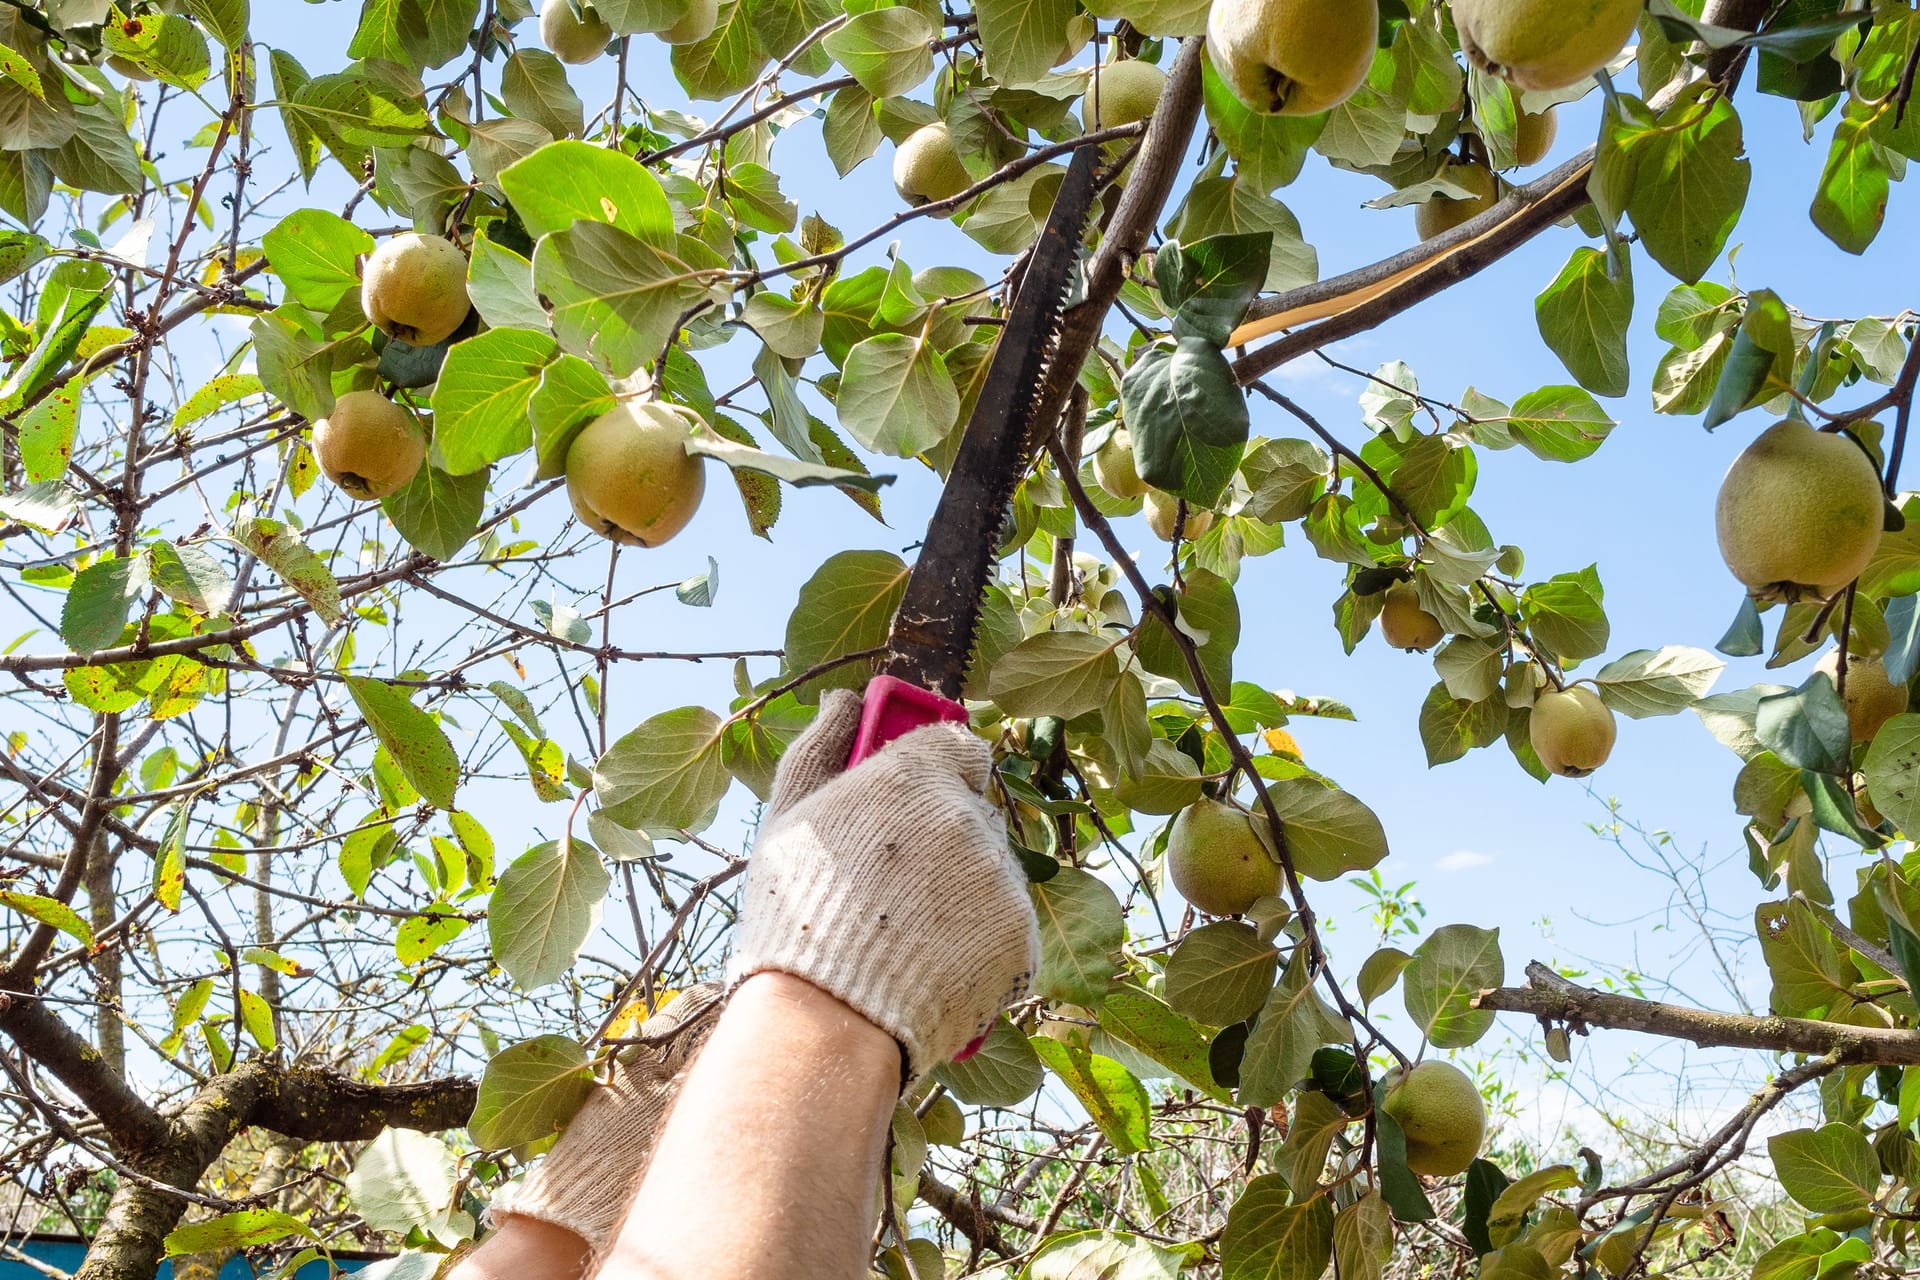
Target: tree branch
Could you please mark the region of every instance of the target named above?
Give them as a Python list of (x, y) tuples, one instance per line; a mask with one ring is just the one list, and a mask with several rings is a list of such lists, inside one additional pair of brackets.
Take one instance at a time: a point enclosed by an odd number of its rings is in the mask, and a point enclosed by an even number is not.
[(1920, 1031), (1856, 1026), (1800, 1018), (1727, 1014), (1596, 991), (1565, 980), (1537, 961), (1527, 966), (1527, 987), (1488, 989), (1474, 997), (1475, 1008), (1532, 1014), (1547, 1022), (1560, 1022), (1585, 1035), (1592, 1026), (1635, 1031), (1688, 1041), (1703, 1047), (1731, 1047), (1820, 1055), (1835, 1054), (1850, 1063), (1881, 1065), (1920, 1065)]

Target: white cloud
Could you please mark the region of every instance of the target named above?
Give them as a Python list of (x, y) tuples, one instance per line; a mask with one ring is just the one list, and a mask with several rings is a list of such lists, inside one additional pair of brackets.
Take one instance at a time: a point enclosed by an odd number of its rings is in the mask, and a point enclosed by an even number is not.
[(1439, 871), (1449, 873), (1473, 870), (1489, 865), (1494, 861), (1491, 855), (1475, 851), (1459, 850), (1441, 857), (1435, 865)]

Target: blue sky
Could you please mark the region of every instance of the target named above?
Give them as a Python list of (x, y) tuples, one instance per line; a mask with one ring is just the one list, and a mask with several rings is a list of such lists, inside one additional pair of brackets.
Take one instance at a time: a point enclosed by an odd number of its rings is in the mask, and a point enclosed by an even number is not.
[[(1435, 678), (1429, 658), (1388, 650), (1376, 635), (1347, 658), (1330, 622), (1342, 575), (1292, 532), (1285, 550), (1246, 565), (1238, 590), (1244, 620), (1238, 677), (1348, 702), (1360, 723), (1298, 721), (1293, 729), (1311, 764), (1337, 778), (1381, 814), (1394, 851), (1381, 870), (1390, 881), (1417, 880), (1430, 925), (1456, 920), (1501, 928), (1512, 979), (1529, 958), (1571, 961), (1586, 954), (1664, 974), (1669, 946), (1650, 925), (1617, 926), (1666, 902), (1667, 885), (1633, 868), (1586, 829), (1605, 813), (1579, 782), (1535, 783), (1498, 747), (1430, 772), (1415, 729), (1419, 705)], [(1523, 545), (1530, 579), (1598, 564), (1613, 630), (1608, 657), (1669, 643), (1712, 647), (1741, 599), (1715, 548), (1711, 504), (1724, 467), (1765, 421), (1751, 414), (1708, 436), (1695, 420), (1655, 416), (1646, 390), (1662, 345), (1652, 336), (1652, 313), (1674, 281), (1637, 253), (1632, 392), (1606, 404), (1621, 426), (1593, 459), (1569, 468), (1521, 452), (1482, 453), (1474, 506), (1500, 541)], [(633, 648), (776, 647), (800, 581), (829, 552), (851, 546), (903, 550), (918, 539), (937, 489), (924, 470), (901, 463), (883, 528), (830, 490), (788, 491), (772, 544), (753, 539), (722, 475), (710, 476), (709, 499), (691, 527), (665, 548), (621, 557), (619, 592), (685, 578), (718, 559), (721, 587), (713, 609), (689, 610), (662, 593), (623, 611), (614, 642)], [(1804, 146), (1793, 104), (1747, 92), (1740, 96), (1755, 182), (1736, 239), (1741, 285), (1772, 288), (1804, 312), (1833, 317), (1894, 313), (1909, 302), (1910, 259), (1901, 250), (1920, 230), (1908, 192), (1896, 186), (1886, 229), (1864, 259), (1843, 255), (1806, 220), (1828, 130)], [(1571, 229), (1552, 231), (1480, 276), (1372, 333), (1341, 343), (1332, 354), (1361, 369), (1403, 359), (1420, 375), (1423, 390), (1453, 400), (1470, 384), (1502, 400), (1569, 378), (1536, 334), (1531, 301), (1584, 238)], [(1729, 791), (1738, 762), (1691, 716), (1623, 722), (1613, 759), (1591, 782), (1647, 825), (1674, 829), (1682, 846), (1728, 865), (1710, 879), (1716, 905), (1738, 918), (1766, 895), (1746, 871)], [(1299, 218), (1326, 275), (1373, 261), (1413, 243), (1412, 212), (1359, 208), (1384, 188), (1314, 160), (1282, 198)], [(814, 122), (782, 136), (774, 156), (789, 195), (853, 233), (898, 209), (888, 174), (890, 147), (842, 181), (825, 158)], [(697, 701), (718, 707), (731, 695), (728, 665), (630, 665), (614, 678), (615, 732), (656, 711)], [(256, 6), (255, 38), (295, 50), (312, 71), (336, 65), (358, 10), (335, 4)], [(1333, 430), (1356, 448), (1366, 437), (1356, 402), (1362, 383), (1307, 358), (1276, 376)], [(996, 263), (949, 226), (918, 221), (902, 235), (912, 266)], [(1372, 947), (1365, 919), (1341, 912), (1357, 900), (1342, 887), (1315, 892), (1332, 913), (1337, 962), (1350, 972)], [(1563, 109), (1557, 161), (1583, 146), (1597, 120), (1597, 96)], [(749, 337), (704, 357), (716, 389), (736, 382), (757, 347)], [(635, 82), (660, 86), (657, 105), (687, 108), (656, 50), (640, 58)], [(1253, 402), (1254, 431), (1269, 435), (1301, 434), (1275, 407)], [(1729, 690), (1765, 678), (1758, 660), (1734, 661), (1718, 687)], [(338, 171), (290, 201), (337, 208)], [(732, 805), (710, 837), (734, 844), (746, 809)], [(573, 73), (591, 111), (608, 69)], [(1703, 975), (1684, 968), (1676, 977), (1706, 1000), (1717, 995)], [(850, 270), (882, 260), (884, 242), (854, 256)], [(1851, 883), (1850, 853), (1832, 873), (1837, 887)], [(1143, 524), (1127, 530), (1132, 546), (1149, 548)], [(1764, 1003), (1764, 973), (1748, 985)], [(536, 818), (559, 822), (559, 805)], [(369, 205), (362, 223), (384, 221)], [(1710, 278), (1728, 279), (1724, 258)]]

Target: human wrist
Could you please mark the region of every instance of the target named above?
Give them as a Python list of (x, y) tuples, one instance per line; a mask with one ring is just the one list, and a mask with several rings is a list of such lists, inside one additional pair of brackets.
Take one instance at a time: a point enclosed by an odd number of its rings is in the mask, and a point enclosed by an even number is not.
[(729, 998), (728, 1018), (754, 1027), (756, 1035), (773, 1035), (785, 1050), (812, 1054), (831, 1053), (847, 1058), (854, 1069), (890, 1070), (899, 1064), (900, 1045), (893, 1035), (838, 997), (807, 979), (788, 973), (769, 970), (756, 973), (743, 980)]

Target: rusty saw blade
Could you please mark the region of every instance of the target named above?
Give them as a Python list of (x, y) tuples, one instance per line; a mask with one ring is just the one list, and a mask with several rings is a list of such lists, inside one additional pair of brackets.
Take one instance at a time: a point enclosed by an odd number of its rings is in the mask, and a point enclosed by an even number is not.
[(1075, 154), (1027, 266), (978, 398), (894, 620), (881, 673), (956, 700), (964, 678), (1001, 529), (1035, 437), (1035, 415), (1091, 208), (1099, 159), (1096, 148), (1083, 148)]

